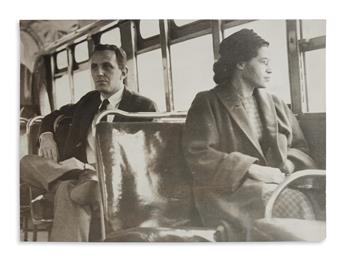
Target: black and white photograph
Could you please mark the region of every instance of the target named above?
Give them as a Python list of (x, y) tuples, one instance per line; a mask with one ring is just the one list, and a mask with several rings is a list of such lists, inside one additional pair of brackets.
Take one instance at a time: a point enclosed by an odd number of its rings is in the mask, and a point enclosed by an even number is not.
[(45, 242), (177, 242), (183, 243), (200, 242), (323, 242), (326, 238), (326, 27), (327, 19), (231, 19), (231, 13), (227, 19), (186, 19), (42, 20), (21, 19), (19, 23), (20, 37), (20, 119), (18, 191), (20, 195), (18, 204), (19, 242), (38, 244)]
[(12, 1), (5, 2), (0, 12), (2, 92), (1, 102), (0, 155), (2, 171), (0, 230), (1, 260), (56, 261), (75, 259), (85, 261), (109, 259), (124, 260), (190, 260), (321, 261), (344, 256), (343, 241), (345, 213), (342, 201), (345, 181), (343, 170), (345, 138), (343, 71), (345, 61), (342, 5), (336, 1), (215, 0), (211, 1), (183, 0), (166, 1), (148, 0), (115, 1), (111, 0), (89, 1)]

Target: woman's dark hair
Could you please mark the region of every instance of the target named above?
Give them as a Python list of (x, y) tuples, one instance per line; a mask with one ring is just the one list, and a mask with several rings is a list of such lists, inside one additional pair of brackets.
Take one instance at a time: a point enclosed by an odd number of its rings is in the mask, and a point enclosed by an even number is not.
[(127, 56), (125, 52), (122, 48), (115, 46), (117, 45), (103, 44), (99, 44), (95, 46), (93, 53), (97, 51), (103, 51), (107, 50), (114, 51), (116, 58), (117, 63), (120, 69), (123, 70), (126, 68), (127, 62)]
[(270, 44), (262, 38), (252, 30), (247, 29), (243, 29), (225, 38), (221, 43), (219, 53), (220, 56), (217, 62), (215, 62), (213, 67), (214, 73), (214, 80), (216, 84), (220, 84), (225, 82), (231, 79), (233, 75), (234, 70), (236, 66), (239, 62), (245, 62), (257, 56), (257, 50), (263, 46), (267, 46)]

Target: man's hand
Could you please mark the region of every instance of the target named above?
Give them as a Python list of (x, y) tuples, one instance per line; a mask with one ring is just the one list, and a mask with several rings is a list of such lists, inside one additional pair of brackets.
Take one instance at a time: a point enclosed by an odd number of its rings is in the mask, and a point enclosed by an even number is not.
[(249, 167), (248, 171), (248, 175), (252, 178), (266, 183), (274, 183), (279, 184), (284, 181), (285, 177), (285, 174), (281, 172), (278, 168), (274, 168), (265, 166), (262, 166), (257, 164), (253, 164)]
[(96, 171), (95, 170), (95, 168), (91, 165), (83, 162), (79, 160), (74, 157), (67, 159), (58, 163), (62, 165), (62, 166), (67, 167), (69, 169), (78, 169), (83, 170), (87, 169)]
[(41, 134), (40, 139), (40, 145), (39, 152), (39, 156), (56, 161), (58, 161), (58, 151), (57, 144), (54, 139), (53, 134), (54, 133), (48, 132), (46, 133)]
[(63, 166), (68, 168), (69, 169), (79, 169), (81, 170), (85, 169), (85, 164), (77, 159), (73, 157), (71, 158), (70, 158), (60, 162), (58, 163), (61, 164)]

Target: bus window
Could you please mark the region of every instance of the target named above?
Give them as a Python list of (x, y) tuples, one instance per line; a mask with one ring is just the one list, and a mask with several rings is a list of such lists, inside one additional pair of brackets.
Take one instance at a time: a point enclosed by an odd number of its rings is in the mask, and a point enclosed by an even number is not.
[(91, 74), (89, 69), (81, 71), (79, 71), (74, 73), (73, 77), (74, 83), (74, 88), (75, 102), (77, 101), (88, 92), (94, 89), (93, 82), (91, 79)]
[(121, 47), (121, 37), (119, 28), (115, 28), (102, 34), (101, 37), (100, 43), (103, 44), (114, 44), (119, 47)]
[(213, 79), (213, 72), (212, 68), (214, 62), (212, 42), (212, 35), (206, 35), (201, 37), (200, 37), (172, 45), (171, 50), (172, 78), (174, 94), (174, 109), (177, 111), (184, 111), (189, 109), (192, 101), (197, 93), (204, 90), (207, 90), (215, 86)]
[(75, 57), (75, 61), (78, 63), (80, 63), (88, 60), (89, 59), (88, 46), (87, 41), (83, 41), (75, 46), (75, 54), (74, 52)]
[(198, 20), (181, 20), (177, 19), (179, 20), (174, 20), (175, 24), (180, 27), (191, 23), (196, 21)]
[(302, 32), (303, 38), (307, 39), (315, 37), (322, 36), (326, 35), (326, 24), (325, 20), (302, 20)]
[(65, 49), (64, 51), (60, 51), (62, 52), (57, 53), (56, 59), (57, 69), (62, 69), (67, 67), (68, 65), (67, 55), (67, 51)]
[(69, 84), (69, 79), (67, 74), (62, 75), (64, 76), (55, 79), (55, 86), (56, 108), (60, 108), (62, 106), (67, 104), (72, 103), (71, 96), (71, 94)]
[(151, 37), (160, 33), (158, 20), (140, 20), (140, 34), (143, 38), (147, 38)]
[(157, 104), (159, 111), (166, 111), (166, 103), (164, 85), (163, 74), (162, 59), (161, 50), (157, 48), (156, 50), (144, 53), (137, 56), (138, 75), (139, 83), (139, 90), (141, 94), (150, 98)]
[(269, 86), (268, 91), (276, 95), (282, 99), (288, 104), (291, 104), (290, 88), (289, 81), (289, 75), (288, 60), (287, 49), (286, 28), (286, 24), (285, 20), (260, 20), (251, 22), (237, 26), (224, 30), (225, 38), (231, 34), (244, 28), (252, 29), (263, 38), (270, 43), (271, 60), (270, 63), (273, 72)]
[(307, 100), (308, 112), (325, 112), (326, 108), (325, 107), (325, 64), (326, 60), (325, 53), (325, 49), (319, 49), (317, 50), (309, 51), (305, 53), (305, 66), (306, 74), (307, 96)]

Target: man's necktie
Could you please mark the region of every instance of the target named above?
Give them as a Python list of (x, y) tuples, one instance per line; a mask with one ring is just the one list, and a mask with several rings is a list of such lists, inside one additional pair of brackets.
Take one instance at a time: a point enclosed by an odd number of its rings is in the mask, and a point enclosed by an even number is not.
[(107, 109), (107, 107), (109, 104), (110, 103), (108, 99), (104, 99), (99, 109), (99, 112), (101, 112)]
[[(107, 107), (109, 104), (110, 103), (108, 99), (104, 99), (99, 109), (99, 112), (101, 112), (107, 109)], [(103, 121), (107, 121), (107, 117), (104, 117), (100, 120)]]

